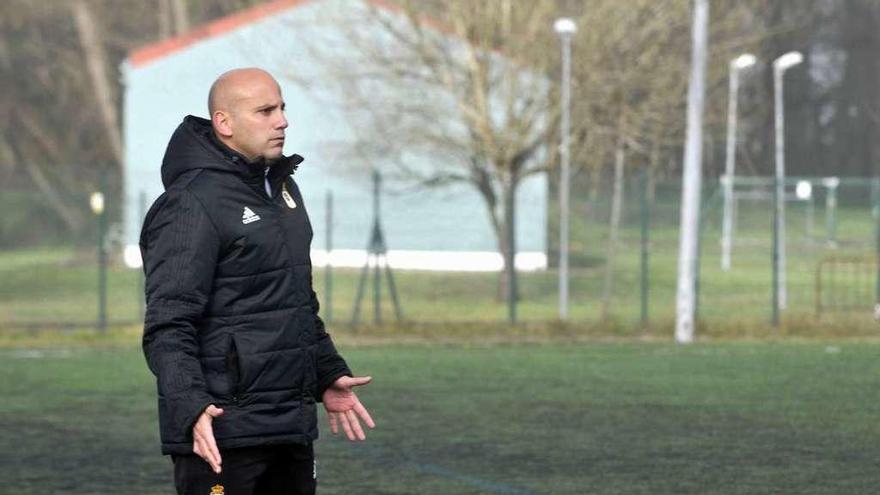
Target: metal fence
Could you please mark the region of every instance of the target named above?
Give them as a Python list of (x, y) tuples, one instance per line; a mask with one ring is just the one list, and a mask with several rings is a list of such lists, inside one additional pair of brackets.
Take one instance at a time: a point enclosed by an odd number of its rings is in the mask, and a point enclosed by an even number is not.
[[(614, 188), (609, 182), (578, 184), (573, 195), (571, 237), (570, 322), (579, 325), (602, 325), (628, 332), (671, 328), (674, 315), (681, 188), (677, 180), (652, 180), (638, 172), (624, 180), (617, 232), (612, 226)], [(798, 182), (822, 183), (823, 178), (800, 178), (787, 187), (786, 305), (781, 311), (783, 325), (822, 325), (854, 321), (873, 326), (873, 306), (877, 300), (878, 206), (880, 191), (877, 179), (840, 179), (834, 189), (818, 186), (798, 197)], [(7, 248), (0, 253), (0, 328), (98, 327), (139, 324), (143, 313), (143, 277), (140, 270), (126, 267), (113, 234), (119, 230), (96, 215), (93, 224), (94, 240), (105, 228), (106, 270), (102, 270), (100, 249), (87, 243)], [(315, 267), (314, 283), (322, 304), (322, 316), (332, 325), (351, 325), (356, 318), (360, 323), (445, 324), (480, 322), (503, 324), (509, 322), (501, 272), (449, 272), (409, 270), (372, 265), (366, 268)], [(722, 268), (723, 188), (718, 180), (706, 179), (702, 193), (698, 303), (698, 321), (706, 328), (737, 326), (766, 328), (772, 318), (772, 200), (766, 180), (757, 178), (737, 186), (729, 269)], [(556, 205), (551, 201), (548, 214), (549, 268), (518, 272), (517, 322), (529, 324), (558, 322), (558, 273), (555, 267)], [(385, 232), (392, 249), (395, 232)], [(323, 248), (322, 239), (315, 237), (314, 247)], [(392, 288), (399, 304), (395, 307)]]

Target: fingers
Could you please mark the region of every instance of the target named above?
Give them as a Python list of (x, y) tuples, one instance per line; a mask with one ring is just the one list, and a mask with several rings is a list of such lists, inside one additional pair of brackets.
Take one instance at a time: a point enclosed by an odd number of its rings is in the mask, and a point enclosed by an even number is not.
[(221, 472), (221, 459), (219, 453), (216, 449), (216, 445), (212, 448), (209, 442), (204, 437), (200, 436), (194, 439), (194, 443), (193, 451), (208, 463), (213, 471), (218, 474)]
[(194, 446), (193, 451), (207, 462), (208, 462), (214, 472), (219, 474), (221, 471), (222, 460), (212, 434), (209, 437), (203, 433), (199, 432), (194, 434)]
[(220, 473), (222, 460), (213, 434), (212, 423), (212, 418), (223, 414), (223, 410), (210, 405), (200, 417), (193, 428), (193, 452), (201, 457), (208, 462), (215, 473)]
[[(356, 414), (353, 410), (349, 410), (344, 414), (346, 415), (353, 432), (353, 433), (357, 440), (365, 441), (365, 434)], [(353, 438), (349, 437), (350, 440), (354, 440)]]
[(212, 432), (210, 432), (210, 436), (207, 437), (208, 450), (211, 456), (212, 460), (210, 463), (215, 472), (219, 474), (221, 472), (221, 468), (222, 460)]
[(347, 381), (346, 385), (349, 387), (353, 387), (358, 386), (365, 385), (371, 382), (372, 378), (371, 376), (366, 376), (364, 377), (350, 377)]
[(339, 430), (335, 427), (337, 423), (341, 424), (346, 436), (350, 441), (365, 440), (366, 436), (358, 419), (358, 415), (352, 408), (346, 411), (337, 413), (332, 413), (331, 417), (335, 419), (331, 423), (331, 429), (334, 434)]
[(348, 439), (354, 442), (355, 436), (352, 427), (349, 422), (349, 419), (346, 413), (339, 413), (338, 418)]
[(337, 434), (339, 429), (338, 422), (336, 415), (338, 415), (335, 413), (328, 413), (328, 418), (330, 426), (331, 431), (334, 435)]
[(352, 441), (359, 440), (363, 441), (367, 438), (359, 420), (359, 416), (370, 428), (375, 428), (375, 424), (366, 409), (358, 401), (353, 408), (342, 412), (328, 412), (328, 419), (332, 434), (338, 434), (340, 423), (347, 438)]
[(355, 404), (353, 409), (362, 420), (366, 423), (369, 428), (375, 428), (375, 424), (369, 413), (363, 405), (358, 400)]

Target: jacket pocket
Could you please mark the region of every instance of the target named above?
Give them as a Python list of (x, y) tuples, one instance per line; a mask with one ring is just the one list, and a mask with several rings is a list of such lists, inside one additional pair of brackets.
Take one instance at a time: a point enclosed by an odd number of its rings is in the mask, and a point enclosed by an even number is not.
[(241, 381), (241, 367), (237, 348), (234, 337), (230, 334), (226, 357), (226, 365), (227, 375), (229, 382), (229, 389), (233, 403), (237, 403), (240, 395)]

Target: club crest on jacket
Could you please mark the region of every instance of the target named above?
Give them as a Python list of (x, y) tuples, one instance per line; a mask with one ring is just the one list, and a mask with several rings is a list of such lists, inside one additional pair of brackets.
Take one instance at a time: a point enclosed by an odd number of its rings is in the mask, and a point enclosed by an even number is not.
[(294, 200), (290, 194), (285, 183), (282, 190), (282, 196), (288, 207), (292, 209), (296, 208), (296, 204)]

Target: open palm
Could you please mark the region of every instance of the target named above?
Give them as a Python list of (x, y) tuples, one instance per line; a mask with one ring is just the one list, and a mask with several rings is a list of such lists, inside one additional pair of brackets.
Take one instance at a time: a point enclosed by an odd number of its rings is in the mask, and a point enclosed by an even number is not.
[(340, 424), (349, 440), (364, 440), (366, 436), (361, 425), (360, 420), (364, 421), (368, 427), (374, 428), (375, 424), (367, 411), (361, 403), (353, 390), (354, 386), (361, 386), (370, 383), (372, 377), (353, 377), (343, 376), (338, 379), (329, 387), (325, 391), (322, 397), (323, 403), (328, 414), (330, 428), (333, 434), (338, 434)]

